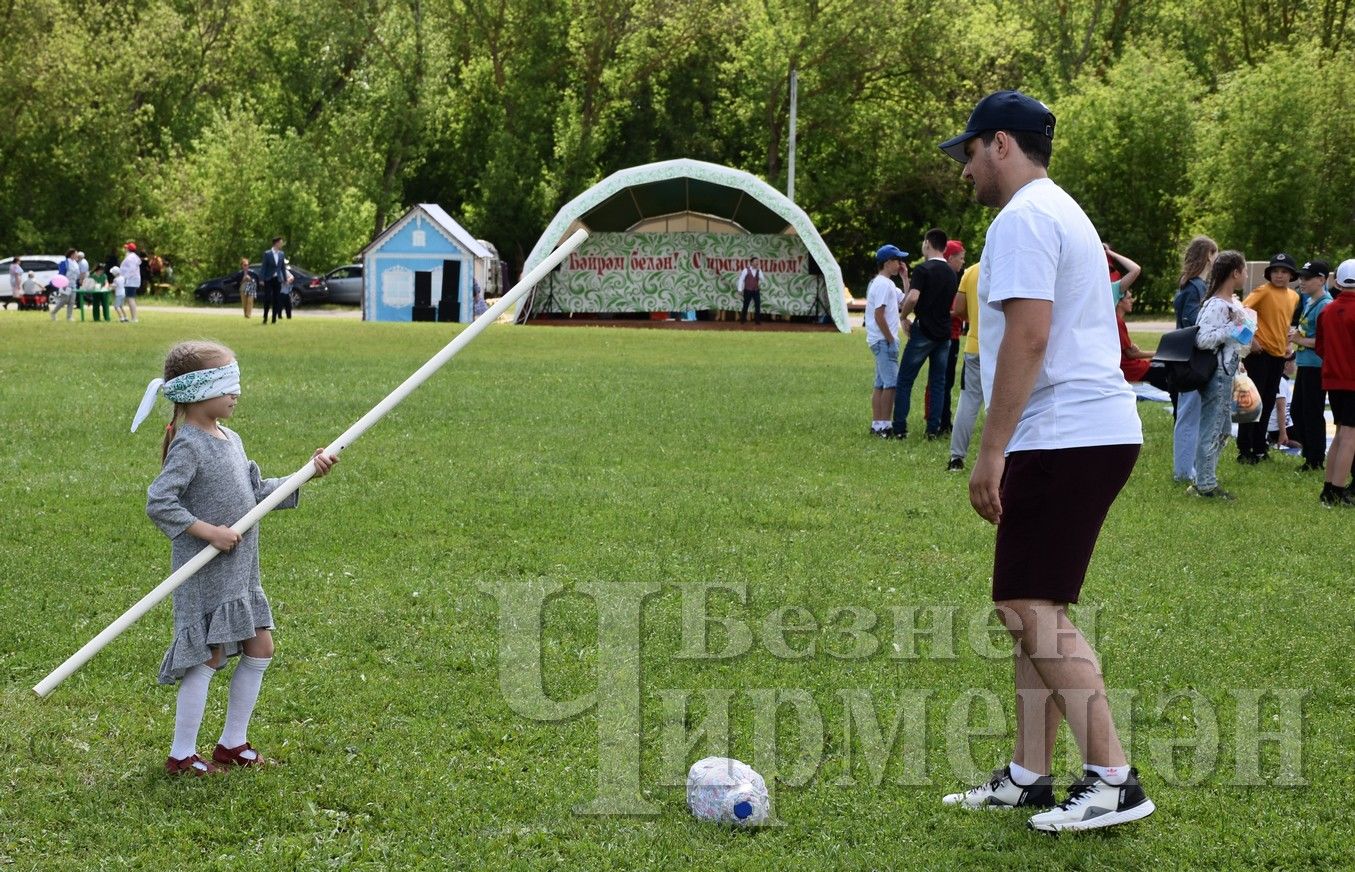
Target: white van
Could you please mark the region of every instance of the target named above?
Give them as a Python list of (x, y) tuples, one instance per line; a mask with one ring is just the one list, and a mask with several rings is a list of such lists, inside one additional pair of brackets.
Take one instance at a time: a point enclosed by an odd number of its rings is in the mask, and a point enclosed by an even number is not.
[[(40, 285), (45, 287), (52, 277), (58, 274), (58, 264), (64, 259), (64, 255), (30, 255), (19, 257), (20, 263), (26, 273), (30, 271), (34, 272), (34, 280)], [(17, 297), (20, 292), (19, 288), (11, 288), (9, 270), (13, 257), (6, 257), (0, 261), (0, 297)]]

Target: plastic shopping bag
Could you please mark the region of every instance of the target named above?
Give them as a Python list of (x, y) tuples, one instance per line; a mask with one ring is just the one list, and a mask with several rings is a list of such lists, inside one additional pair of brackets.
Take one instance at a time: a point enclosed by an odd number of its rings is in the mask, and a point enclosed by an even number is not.
[(1233, 396), (1232, 421), (1240, 424), (1257, 422), (1260, 418), (1262, 409), (1260, 393), (1253, 381), (1244, 373), (1240, 372), (1235, 375), (1233, 385)]

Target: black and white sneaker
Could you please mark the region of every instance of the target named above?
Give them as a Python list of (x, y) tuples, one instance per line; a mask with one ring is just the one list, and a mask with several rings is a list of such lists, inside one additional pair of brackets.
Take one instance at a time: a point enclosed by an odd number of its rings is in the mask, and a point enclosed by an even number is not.
[(1012, 778), (1009, 766), (994, 772), (990, 781), (961, 793), (950, 794), (943, 797), (943, 804), (974, 810), (1026, 807), (1048, 808), (1054, 805), (1053, 782), (1052, 776), (1042, 776), (1034, 783), (1026, 786), (1018, 785)]
[(949, 462), (947, 468), (947, 472), (960, 472), (964, 471), (964, 459), (960, 457), (952, 457)]
[(1131, 768), (1125, 783), (1112, 786), (1090, 770), (1085, 771), (1083, 778), (1073, 784), (1067, 800), (1052, 810), (1032, 816), (1027, 823), (1031, 829), (1048, 832), (1077, 831), (1108, 827), (1141, 819), (1155, 812), (1155, 805), (1146, 796), (1138, 779), (1137, 771)]

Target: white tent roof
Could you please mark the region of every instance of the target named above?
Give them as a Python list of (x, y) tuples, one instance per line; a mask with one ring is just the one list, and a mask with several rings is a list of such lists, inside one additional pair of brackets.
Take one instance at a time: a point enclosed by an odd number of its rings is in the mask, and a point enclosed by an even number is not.
[(431, 203), (421, 203), (412, 207), (399, 219), (391, 224), (366, 246), (359, 255), (359, 259), (366, 255), (368, 251), (378, 247), (397, 233), (419, 214), (433, 224), (452, 242), (477, 259), (491, 257), (490, 252), (443, 209), (439, 205)]
[[(562, 207), (531, 251), (523, 268), (525, 274), (546, 258), (576, 222), (590, 230), (588, 214), (599, 207), (608, 208), (608, 202), (621, 191), (676, 179), (692, 179), (751, 197), (755, 206), (757, 226), (743, 225), (753, 232), (782, 232), (789, 227), (799, 237), (824, 276), (827, 299), (832, 317), (839, 331), (846, 333), (851, 329), (842, 292), (843, 284), (840, 268), (807, 214), (779, 191), (750, 173), (724, 166), (690, 159), (675, 159), (624, 169), (610, 175)], [(647, 214), (640, 198), (627, 198), (635, 209), (637, 218), (655, 217), (676, 211), (667, 205), (656, 205), (654, 214)], [(714, 205), (701, 211), (738, 222), (738, 215), (720, 214)], [(729, 198), (736, 213), (744, 206), (744, 196)], [(518, 305), (517, 316), (530, 300), (529, 294)]]

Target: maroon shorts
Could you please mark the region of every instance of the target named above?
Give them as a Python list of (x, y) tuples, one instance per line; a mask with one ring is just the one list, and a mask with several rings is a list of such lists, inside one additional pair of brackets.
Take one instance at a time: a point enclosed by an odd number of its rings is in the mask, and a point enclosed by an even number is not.
[(1328, 394), (1335, 424), (1346, 427), (1355, 427), (1355, 391), (1343, 390), (1330, 390)]
[(1076, 604), (1100, 530), (1108, 511), (1128, 479), (1140, 451), (1140, 445), (1111, 445), (1075, 448), (1011, 452), (1008, 456), (1000, 486), (1002, 517), (997, 529), (992, 600), (1041, 599)]

